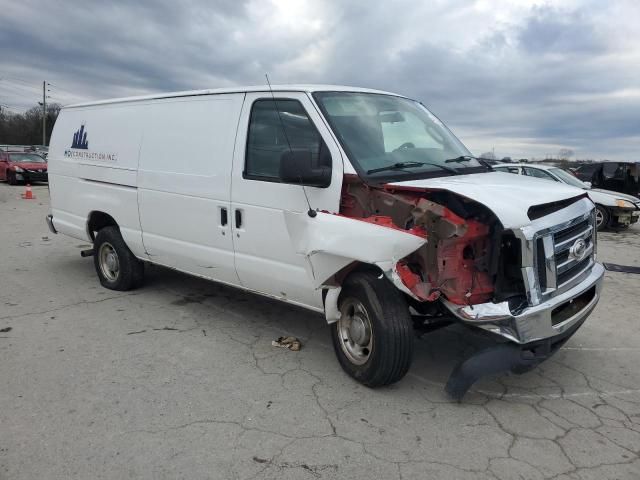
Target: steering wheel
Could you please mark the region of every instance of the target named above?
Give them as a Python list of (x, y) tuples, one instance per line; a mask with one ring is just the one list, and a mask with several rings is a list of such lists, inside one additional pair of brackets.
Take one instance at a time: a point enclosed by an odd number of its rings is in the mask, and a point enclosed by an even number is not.
[(411, 142), (406, 142), (404, 143), (392, 151), (395, 152), (401, 150), (411, 149), (415, 148), (415, 145)]

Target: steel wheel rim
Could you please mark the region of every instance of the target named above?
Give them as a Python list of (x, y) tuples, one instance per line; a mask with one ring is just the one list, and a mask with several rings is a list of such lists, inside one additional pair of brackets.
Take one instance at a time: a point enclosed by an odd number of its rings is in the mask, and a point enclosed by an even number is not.
[(353, 298), (348, 298), (341, 304), (341, 316), (337, 323), (337, 329), (338, 339), (343, 352), (348, 359), (354, 364), (361, 365), (367, 362), (370, 358), (373, 347), (373, 331), (371, 322), (367, 311), (364, 305), (360, 301)]
[(596, 227), (599, 228), (602, 224), (604, 220), (604, 215), (602, 211), (598, 208), (596, 208)]
[(106, 242), (101, 245), (98, 253), (98, 257), (100, 269), (104, 277), (111, 282), (117, 281), (119, 274), (119, 259), (117, 253), (114, 248), (110, 243)]

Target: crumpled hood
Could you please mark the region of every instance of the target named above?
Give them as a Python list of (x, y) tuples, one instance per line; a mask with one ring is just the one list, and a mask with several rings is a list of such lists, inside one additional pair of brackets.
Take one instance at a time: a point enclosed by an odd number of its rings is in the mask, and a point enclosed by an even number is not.
[(584, 190), (558, 182), (550, 182), (539, 179), (501, 172), (482, 173), (389, 183), (388, 187), (394, 186), (416, 188), (428, 190), (446, 190), (475, 201), (484, 205), (492, 211), (500, 221), (505, 229), (520, 228), (530, 223), (527, 213), (531, 206), (549, 203), (566, 199), (584, 194)]

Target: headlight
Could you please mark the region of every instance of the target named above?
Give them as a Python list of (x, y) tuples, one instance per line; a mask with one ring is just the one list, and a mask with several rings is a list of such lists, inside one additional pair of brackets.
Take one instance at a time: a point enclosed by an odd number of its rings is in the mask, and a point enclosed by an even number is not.
[(631, 209), (635, 208), (635, 206), (632, 202), (625, 200), (621, 199), (617, 199), (616, 201), (616, 205), (617, 207), (626, 208), (631, 208)]
[(19, 172), (24, 172), (24, 171), (21, 167), (17, 166), (14, 167), (15, 172), (21, 173)]

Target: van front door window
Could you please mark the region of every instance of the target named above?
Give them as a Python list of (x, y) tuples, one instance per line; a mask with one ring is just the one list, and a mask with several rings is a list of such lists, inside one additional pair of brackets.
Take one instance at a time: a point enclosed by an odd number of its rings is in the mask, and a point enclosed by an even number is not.
[(307, 151), (311, 153), (311, 160), (313, 165), (331, 167), (331, 157), (326, 145), (300, 102), (296, 100), (286, 99), (261, 99), (254, 102), (249, 123), (244, 178), (280, 182), (280, 166), (282, 155), (291, 150)]

